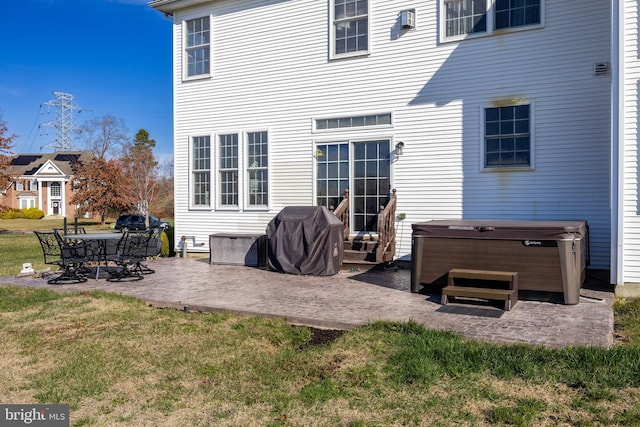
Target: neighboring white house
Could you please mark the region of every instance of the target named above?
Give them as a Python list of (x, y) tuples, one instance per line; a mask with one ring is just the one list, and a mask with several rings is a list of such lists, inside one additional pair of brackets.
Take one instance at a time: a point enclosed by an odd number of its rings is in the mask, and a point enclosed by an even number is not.
[(351, 191), (352, 231), (375, 232), (372, 220), (392, 189), (397, 189), (397, 211), (406, 218), (397, 222), (397, 255), (407, 260), (411, 255), (411, 223), (443, 218), (559, 220), (584, 219), (590, 224), (591, 268), (611, 270), (612, 284), (640, 282), (640, 207), (638, 197), (637, 127), (639, 96), (638, 1), (494, 0), (153, 0), (149, 5), (173, 18), (175, 215), (176, 235), (193, 236), (208, 251), (208, 235), (219, 232), (263, 232), (269, 221), (286, 205), (336, 205), (346, 187)]

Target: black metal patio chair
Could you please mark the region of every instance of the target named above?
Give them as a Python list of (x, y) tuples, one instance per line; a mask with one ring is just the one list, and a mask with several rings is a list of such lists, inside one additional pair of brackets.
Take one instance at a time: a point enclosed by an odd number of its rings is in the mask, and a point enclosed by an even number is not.
[(144, 274), (152, 274), (156, 271), (148, 266), (142, 262), (150, 257), (155, 257), (159, 255), (161, 251), (161, 240), (162, 228), (154, 228), (149, 231), (149, 235), (150, 234), (144, 259), (140, 260), (136, 263), (136, 267)]
[(87, 279), (82, 272), (83, 265), (87, 260), (87, 246), (81, 242), (66, 241), (57, 231), (47, 232), (34, 231), (42, 247), (45, 264), (58, 266), (61, 273), (57, 276), (48, 280), (48, 284), (79, 283), (86, 282)]
[(122, 238), (118, 243), (117, 252), (114, 256), (108, 258), (115, 263), (118, 267), (109, 271), (108, 281), (120, 281), (124, 280), (129, 281), (139, 280), (143, 279), (143, 270), (141, 264), (146, 258), (147, 249), (152, 233), (152, 231), (138, 233), (132, 232), (125, 232)]

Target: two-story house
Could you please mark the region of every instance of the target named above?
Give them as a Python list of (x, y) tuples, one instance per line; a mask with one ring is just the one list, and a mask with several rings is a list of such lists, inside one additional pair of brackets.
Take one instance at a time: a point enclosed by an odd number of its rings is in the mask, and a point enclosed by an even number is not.
[(84, 151), (77, 152), (63, 152), (28, 154), (20, 154), (12, 157), (6, 171), (12, 178), (10, 185), (0, 191), (0, 206), (18, 209), (31, 208), (37, 208), (43, 211), (46, 217), (75, 217), (76, 209), (74, 204), (70, 203), (73, 193), (73, 166), (78, 162), (91, 157), (91, 153)]
[(176, 233), (206, 244), (208, 234), (219, 232), (260, 232), (283, 207), (294, 205), (337, 205), (348, 188), (350, 233), (376, 235), (378, 209), (389, 201), (391, 189), (396, 189), (396, 256), (410, 259), (412, 223), (443, 218), (552, 220), (583, 219), (590, 224), (591, 268), (611, 270), (612, 283), (640, 282), (640, 224), (637, 198), (638, 6), (636, 1), (494, 0), (153, 0), (150, 5), (173, 19), (175, 213)]

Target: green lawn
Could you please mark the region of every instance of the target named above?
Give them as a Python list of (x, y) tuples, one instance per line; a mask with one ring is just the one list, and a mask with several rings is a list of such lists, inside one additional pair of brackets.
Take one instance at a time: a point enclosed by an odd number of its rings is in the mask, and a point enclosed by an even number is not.
[[(379, 426), (401, 425), (472, 426), (640, 425), (640, 354), (636, 328), (627, 329), (628, 343), (611, 349), (593, 348), (551, 349), (525, 345), (497, 345), (467, 341), (452, 333), (432, 331), (413, 323), (380, 322), (339, 335), (335, 341), (314, 345), (314, 329), (287, 325), (284, 320), (216, 314), (203, 314), (150, 308), (141, 301), (104, 292), (58, 293), (47, 290), (0, 286), (0, 367), (0, 402), (65, 403), (71, 406), (71, 426)], [(637, 301), (626, 302), (627, 313), (640, 310)]]
[[(524, 345), (500, 345), (467, 341), (452, 333), (432, 331), (416, 324), (380, 322), (341, 334), (321, 334), (313, 329), (289, 326), (284, 320), (216, 314), (202, 314), (152, 308), (135, 299), (102, 292), (59, 293), (48, 290), (0, 286), (0, 403), (69, 403), (71, 410), (71, 426), (380, 426), (398, 425), (473, 426), (640, 425), (640, 300), (616, 301), (616, 345), (612, 348), (577, 348), (553, 349)], [(43, 268), (42, 254), (33, 232), (0, 232), (0, 276), (15, 275), (26, 261), (38, 269)], [(337, 336), (335, 341), (316, 339)]]

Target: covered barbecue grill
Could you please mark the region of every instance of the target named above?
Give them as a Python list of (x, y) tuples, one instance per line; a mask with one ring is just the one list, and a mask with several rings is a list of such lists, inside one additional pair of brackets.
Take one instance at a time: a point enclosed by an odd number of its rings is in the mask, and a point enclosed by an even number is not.
[(271, 269), (285, 273), (324, 276), (339, 273), (343, 258), (343, 237), (344, 225), (333, 213), (323, 206), (292, 206), (285, 208), (271, 220), (266, 229), (268, 243), (268, 264)]

